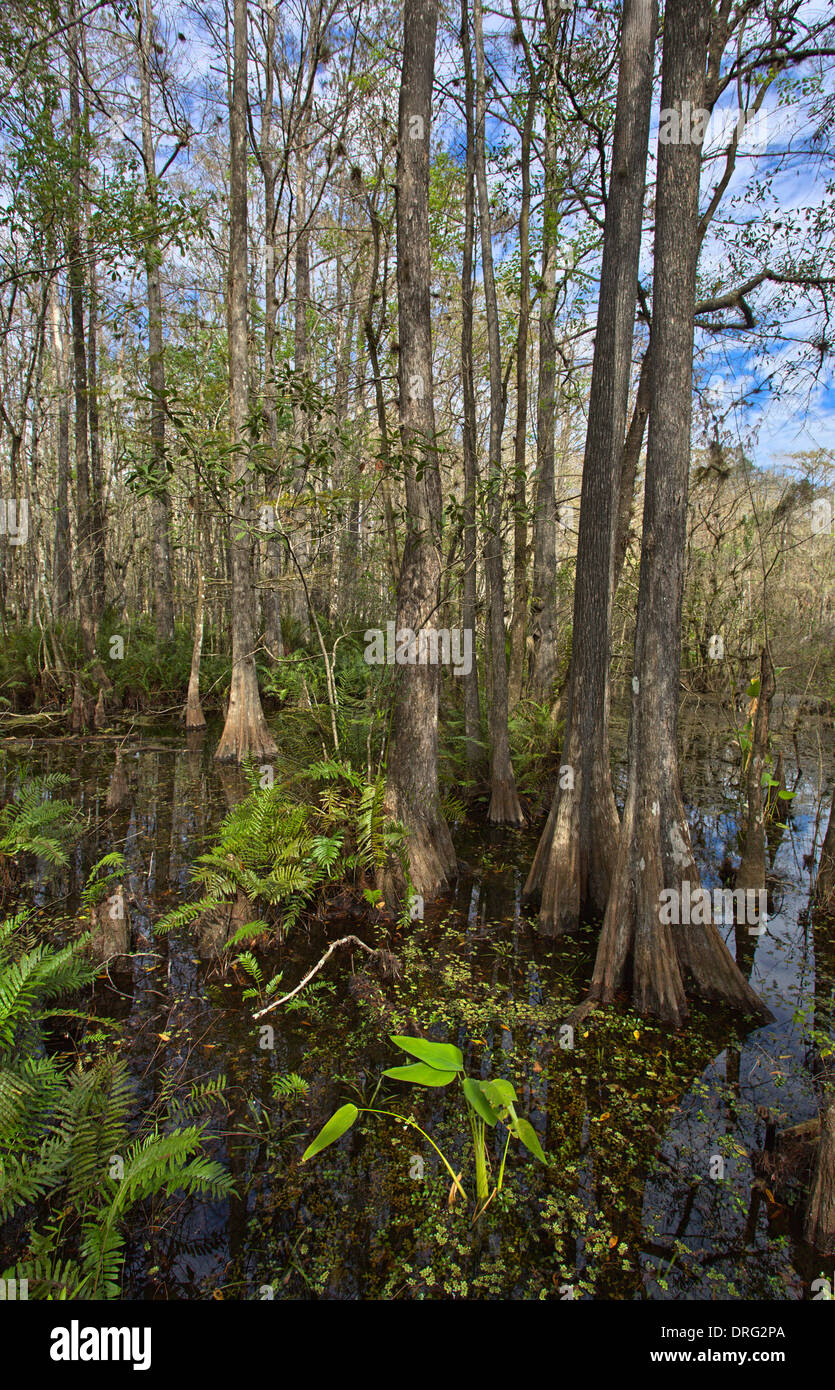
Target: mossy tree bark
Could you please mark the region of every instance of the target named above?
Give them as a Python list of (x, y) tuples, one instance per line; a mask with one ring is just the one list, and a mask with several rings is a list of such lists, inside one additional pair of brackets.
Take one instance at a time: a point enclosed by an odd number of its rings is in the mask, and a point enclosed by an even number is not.
[(618, 818), (611, 782), (609, 747), (609, 656), (617, 499), (628, 402), (650, 118), (657, 7), (655, 0), (627, 0), (624, 12), (611, 174), (605, 217), (601, 282), (580, 507), (572, 648), (565, 736), (560, 760), (566, 774), (560, 776), (551, 811), (524, 889), (527, 896), (540, 895), (539, 929), (555, 936), (575, 929), (583, 913), (604, 913), (617, 852)]

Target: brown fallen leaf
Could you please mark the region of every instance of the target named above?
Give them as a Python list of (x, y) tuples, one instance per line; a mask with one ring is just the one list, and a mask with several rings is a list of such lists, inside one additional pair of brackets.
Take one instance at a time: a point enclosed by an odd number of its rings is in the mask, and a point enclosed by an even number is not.
[[(458, 1191), (457, 1181), (453, 1181), (450, 1188), (448, 1203), (449, 1210), (453, 1207)], [(460, 1175), (459, 1173), (458, 1180), (460, 1180)]]

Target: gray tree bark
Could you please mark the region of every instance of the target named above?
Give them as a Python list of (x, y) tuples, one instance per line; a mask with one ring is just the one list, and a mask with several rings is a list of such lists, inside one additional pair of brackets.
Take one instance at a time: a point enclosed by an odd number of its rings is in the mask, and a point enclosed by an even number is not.
[(53, 613), (55, 617), (65, 617), (69, 614), (72, 598), (71, 546), (69, 509), (70, 475), (69, 406), (64, 330), (61, 307), (57, 287), (52, 288), (52, 351), (58, 400), (57, 437), (56, 507), (53, 557)]
[(473, 779), (480, 774), (485, 762), (483, 745), (476, 651), (477, 573), (477, 527), (476, 518), (478, 467), (477, 458), (476, 415), (473, 372), (473, 273), (475, 226), (475, 148), (474, 87), (469, 31), (468, 0), (461, 0), (461, 40), (465, 78), (465, 115), (467, 138), (464, 202), (464, 231), (461, 290), (462, 310), (461, 339), (461, 365), (463, 408), (462, 444), (464, 487), (462, 503), (463, 539), (462, 622), (463, 630), (471, 632), (473, 656), (471, 671), (461, 678), (464, 686), (465, 750), (468, 772)]
[[(401, 443), (404, 457), (406, 504), (406, 536), (399, 578), (396, 623), (398, 630), (408, 627), (417, 633), (434, 623), (440, 600), (440, 531), (442, 504), (434, 414), (430, 294), (429, 175), (432, 94), (438, 9), (437, 0), (404, 0), (404, 47), (398, 119), (397, 197), (397, 260), (399, 356), (398, 375)], [(410, 875), (416, 892), (425, 895), (440, 893), (456, 870), (456, 860), (449, 831), (442, 815), (437, 772), (439, 667), (430, 663), (398, 666), (387, 767), (385, 806), (406, 828)], [(380, 877), (386, 901), (403, 892), (395, 864)]]
[[(689, 881), (691, 894), (700, 886), (680, 790), (677, 742), (682, 598), (684, 580), (692, 402), (692, 374), (701, 150), (697, 142), (659, 143), (653, 294), (653, 355), (662, 367), (652, 377), (627, 791), (615, 873), (599, 943), (589, 997), (607, 1002), (630, 980), (634, 1008), (679, 1026), (687, 1016), (686, 979), (703, 998), (722, 1001), (760, 1019), (771, 1017), (735, 963), (713, 921), (675, 925), (662, 918), (662, 893), (671, 889), (681, 903), (683, 882)], [(662, 109), (700, 108), (703, 104), (710, 11), (704, 0), (668, 0), (665, 16), (661, 103)]]
[(490, 798), (488, 821), (495, 823), (523, 824), (524, 820), (517, 794), (509, 744), (508, 727), (508, 673), (505, 646), (504, 603), (504, 567), (502, 549), (502, 436), (504, 412), (501, 353), (497, 297), (494, 274), (486, 168), (486, 80), (481, 0), (473, 0), (473, 23), (476, 63), (475, 168), (481, 242), (481, 257), (487, 322), (490, 383), (490, 419), (488, 481), (488, 526), (484, 549), (488, 594), (488, 645), (490, 692), (488, 723), (490, 735)]
[(557, 623), (556, 596), (556, 537), (557, 515), (555, 482), (556, 354), (555, 324), (556, 308), (556, 244), (558, 221), (558, 151), (552, 104), (554, 97), (556, 61), (556, 27), (558, 14), (551, 0), (545, 0), (545, 38), (548, 66), (543, 86), (545, 96), (544, 175), (541, 266), (539, 296), (539, 367), (537, 409), (537, 452), (534, 518), (534, 547), (530, 621), (533, 650), (531, 663), (530, 694), (537, 701), (551, 700), (557, 675), (556, 633)]
[(148, 314), (149, 383), (151, 396), (150, 432), (154, 480), (154, 489), (151, 499), (154, 616), (157, 640), (162, 643), (174, 641), (173, 587), (170, 538), (170, 503), (167, 481), (165, 432), (166, 386), (161, 279), (161, 255), (155, 225), (158, 203), (155, 142), (153, 137), (151, 103), (151, 50), (154, 20), (151, 0), (144, 0), (137, 24), (137, 42), (140, 72), (140, 97), (145, 191), (151, 214), (152, 231), (144, 245)]

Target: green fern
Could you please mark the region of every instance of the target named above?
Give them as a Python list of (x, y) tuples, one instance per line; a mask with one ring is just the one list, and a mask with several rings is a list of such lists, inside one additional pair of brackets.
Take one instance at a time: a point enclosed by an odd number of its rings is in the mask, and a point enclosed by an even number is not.
[(64, 774), (52, 773), (37, 777), (26, 777), (15, 790), (10, 800), (0, 808), (0, 892), (4, 900), (20, 880), (21, 861), (27, 856), (36, 855), (52, 867), (60, 867), (68, 862), (69, 849), (84, 828), (82, 818), (70, 802), (53, 796), (55, 792), (68, 784), (69, 778)]
[(29, 1279), (30, 1296), (53, 1298), (109, 1298), (118, 1296), (123, 1253), (125, 1221), (133, 1205), (159, 1194), (202, 1192), (216, 1197), (232, 1191), (231, 1177), (204, 1153), (204, 1128), (192, 1122), (198, 1111), (218, 1101), (224, 1081), (193, 1087), (185, 1099), (176, 1100), (165, 1087), (157, 1107), (132, 1134), (133, 1088), (125, 1062), (110, 1053), (83, 1067), (46, 1054), (49, 1003), (91, 983), (95, 969), (86, 954), (87, 935), (61, 950), (32, 940), (25, 914), (0, 924), (0, 1224), (16, 1213), (31, 1212), (18, 1260), (2, 1277)]
[[(220, 826), (217, 842), (195, 860), (191, 877), (201, 896), (194, 902), (171, 910), (155, 925), (158, 933), (184, 928), (208, 911), (236, 902), (240, 893), (254, 906), (261, 905), (265, 918), (236, 929), (226, 948), (242, 945), (272, 925), (284, 939), (318, 898), (325, 896), (332, 885), (349, 885), (362, 895), (366, 876), (374, 876), (390, 857), (396, 857), (408, 882), (403, 830), (385, 812), (383, 778), (370, 783), (349, 764), (337, 761), (314, 762), (288, 784), (263, 788), (252, 765), (244, 767), (251, 789), (248, 795), (227, 814)], [(298, 787), (303, 780), (308, 799), (298, 800)]]

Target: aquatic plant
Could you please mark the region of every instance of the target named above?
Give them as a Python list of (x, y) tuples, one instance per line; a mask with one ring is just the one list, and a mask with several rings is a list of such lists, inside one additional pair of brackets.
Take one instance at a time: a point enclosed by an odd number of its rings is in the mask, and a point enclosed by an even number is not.
[[(351, 1128), (361, 1113), (393, 1118), (418, 1132), (439, 1155), (452, 1180), (451, 1201), (456, 1191), (467, 1201), (467, 1194), (447, 1157), (413, 1117), (374, 1107), (373, 1103), (384, 1077), (425, 1088), (444, 1087), (456, 1081), (460, 1083), (472, 1139), (476, 1184), (476, 1216), (482, 1213), (496, 1194), (502, 1190), (506, 1160), (511, 1137), (515, 1137), (543, 1164), (547, 1162), (538, 1137), (529, 1120), (516, 1114), (517, 1097), (513, 1086), (505, 1079), (483, 1080), (465, 1076), (463, 1054), (455, 1045), (393, 1034), (390, 1041), (417, 1061), (388, 1068), (382, 1074), (370, 1106), (344, 1105), (337, 1110), (306, 1149), (301, 1161), (306, 1162), (338, 1139)], [(489, 1163), (486, 1133), (500, 1122), (507, 1128), (507, 1136), (494, 1190), (490, 1192)]]

